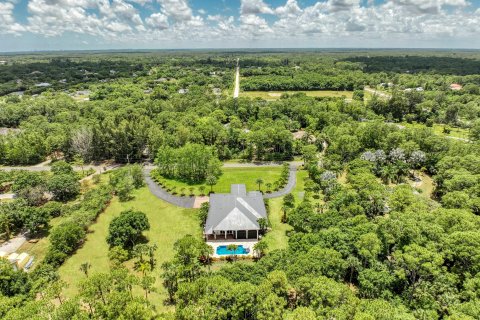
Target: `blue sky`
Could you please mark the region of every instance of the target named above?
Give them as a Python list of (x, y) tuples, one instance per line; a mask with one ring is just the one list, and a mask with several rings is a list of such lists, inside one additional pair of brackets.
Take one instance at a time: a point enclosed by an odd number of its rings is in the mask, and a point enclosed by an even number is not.
[(480, 48), (480, 0), (0, 0), (0, 51), (116, 49), (221, 48), (269, 48), (296, 47), (307, 48), (338, 47), (393, 48)]

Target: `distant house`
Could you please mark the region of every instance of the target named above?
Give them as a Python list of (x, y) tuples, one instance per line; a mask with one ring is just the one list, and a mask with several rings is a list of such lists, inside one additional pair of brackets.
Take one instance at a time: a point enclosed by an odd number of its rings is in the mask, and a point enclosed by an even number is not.
[(231, 186), (231, 194), (211, 194), (210, 199), (210, 205), (207, 219), (204, 230), (204, 235), (206, 240), (245, 239), (258, 239), (261, 229), (258, 220), (267, 217), (266, 207), (261, 193), (257, 191), (247, 193), (245, 184), (235, 184)]
[(7, 64), (7, 61), (3, 60), (0, 60), (0, 65), (4, 65)]
[(456, 91), (462, 90), (463, 88), (463, 86), (457, 83), (454, 83), (450, 85), (450, 89)]
[(51, 84), (46, 82), (42, 82), (42, 83), (35, 84), (36, 87), (47, 87), (51, 86)]

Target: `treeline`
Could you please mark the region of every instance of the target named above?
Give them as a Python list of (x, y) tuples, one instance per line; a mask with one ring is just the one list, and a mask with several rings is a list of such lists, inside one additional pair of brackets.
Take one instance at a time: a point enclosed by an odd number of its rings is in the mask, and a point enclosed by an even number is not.
[(431, 126), (435, 123), (441, 123), (459, 127), (472, 127), (480, 115), (480, 100), (478, 94), (480, 91), (480, 86), (471, 83), (466, 85), (461, 92), (453, 94), (446, 94), (440, 91), (430, 92), (419, 92), (415, 90), (407, 91), (393, 90), (391, 99), (383, 99), (376, 96), (366, 104), (368, 107), (377, 114), (381, 115), (389, 120), (398, 121), (403, 121), (424, 123)]
[(210, 176), (217, 177), (221, 174), (221, 168), (222, 164), (216, 155), (214, 149), (211, 147), (207, 147), (197, 144), (187, 144), (180, 148), (176, 149), (169, 147), (161, 147), (158, 151), (155, 161), (155, 163), (158, 167), (159, 172), (162, 176), (192, 182), (202, 182)]
[(412, 55), (398, 56), (390, 56), (371, 56), (348, 57), (343, 60), (363, 64), (363, 72), (371, 73), (380, 72), (403, 73), (420, 73), (462, 75), (469, 75), (480, 74), (480, 60), (469, 58), (451, 57), (429, 56), (416, 56)]
[(272, 91), (277, 90), (281, 91), (290, 90), (294, 91), (299, 90), (347, 90), (351, 91), (364, 87), (365, 83), (362, 73), (346, 75), (334, 76), (311, 73), (305, 73), (293, 74), (290, 76), (283, 76), (277, 75), (273, 74), (266, 76), (258, 76), (243, 78), (241, 82), (241, 88), (246, 91)]

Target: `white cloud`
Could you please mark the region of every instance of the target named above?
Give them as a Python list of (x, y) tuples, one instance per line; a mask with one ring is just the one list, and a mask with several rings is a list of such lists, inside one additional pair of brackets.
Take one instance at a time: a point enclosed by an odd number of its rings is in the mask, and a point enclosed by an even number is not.
[(176, 21), (182, 22), (187, 21), (193, 18), (193, 13), (186, 0), (157, 0), (161, 5), (164, 13), (168, 16), (172, 17)]
[(333, 12), (338, 11), (342, 11), (349, 10), (360, 5), (360, 0), (328, 0), (327, 4), (329, 8), (329, 10)]
[(151, 27), (155, 29), (159, 29), (161, 30), (166, 29), (169, 27), (168, 18), (167, 16), (161, 13), (155, 13), (150, 16), (151, 17), (146, 18), (146, 24)]
[(19, 35), (26, 29), (21, 25), (15, 22), (15, 20), (13, 16), (14, 4), (10, 2), (0, 2), (0, 34), (8, 34)]
[(281, 17), (295, 17), (302, 13), (302, 11), (299, 6), (296, 0), (288, 0), (286, 4), (283, 6), (279, 7), (275, 9), (275, 14)]
[[(274, 43), (278, 46), (287, 46), (291, 43), (300, 43), (305, 45), (331, 43), (343, 39), (345, 46), (354, 46), (355, 41), (372, 41), (382, 46), (397, 45), (398, 41), (409, 44), (408, 40), (417, 41), (443, 41), (448, 44), (449, 39), (466, 39), (467, 46), (480, 47), (478, 36), (480, 29), (480, 10), (465, 0), (388, 0), (381, 4), (367, 0), (368, 5), (360, 5), (366, 1), (354, 0), (320, 0), (309, 6), (301, 5), (302, 1), (296, 0), (282, 0), (278, 7), (271, 7), (266, 0), (241, 0), (237, 17), (228, 10), (216, 15), (201, 9), (194, 13), (187, 0), (28, 0), (28, 23), (19, 24), (14, 17), (14, 3), (10, 1), (0, 0), (0, 33), (18, 35), (28, 32), (56, 38), (66, 32), (89, 35), (112, 42), (121, 41), (134, 45), (142, 41), (149, 45), (154, 45), (153, 40), (175, 43), (199, 43), (204, 46), (209, 46), (213, 41), (223, 45), (241, 46), (255, 40), (259, 43)], [(138, 7), (142, 5), (147, 17), (143, 21)], [(157, 2), (160, 6), (160, 10), (154, 7)], [(263, 15), (269, 14), (268, 22)], [(225, 0), (227, 6), (231, 1)]]
[(245, 15), (268, 14), (272, 14), (275, 12), (262, 0), (241, 0), (241, 10), (240, 8), (241, 15)]

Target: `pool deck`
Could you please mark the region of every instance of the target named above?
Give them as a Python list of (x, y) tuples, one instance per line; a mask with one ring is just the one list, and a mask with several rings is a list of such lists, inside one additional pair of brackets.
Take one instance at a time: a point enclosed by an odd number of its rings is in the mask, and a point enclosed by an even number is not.
[(250, 249), (250, 252), (247, 254), (242, 254), (237, 256), (241, 256), (252, 257), (254, 256), (253, 251), (253, 246), (259, 241), (256, 239), (248, 239), (236, 240), (226, 239), (228, 240), (223, 240), (207, 241), (206, 243), (211, 246), (212, 246), (214, 252), (212, 256), (214, 258), (216, 258), (225, 257), (229, 255), (219, 255), (215, 252), (217, 252), (217, 247), (222, 246), (227, 246), (230, 244), (234, 244), (239, 246), (241, 245), (246, 249)]

